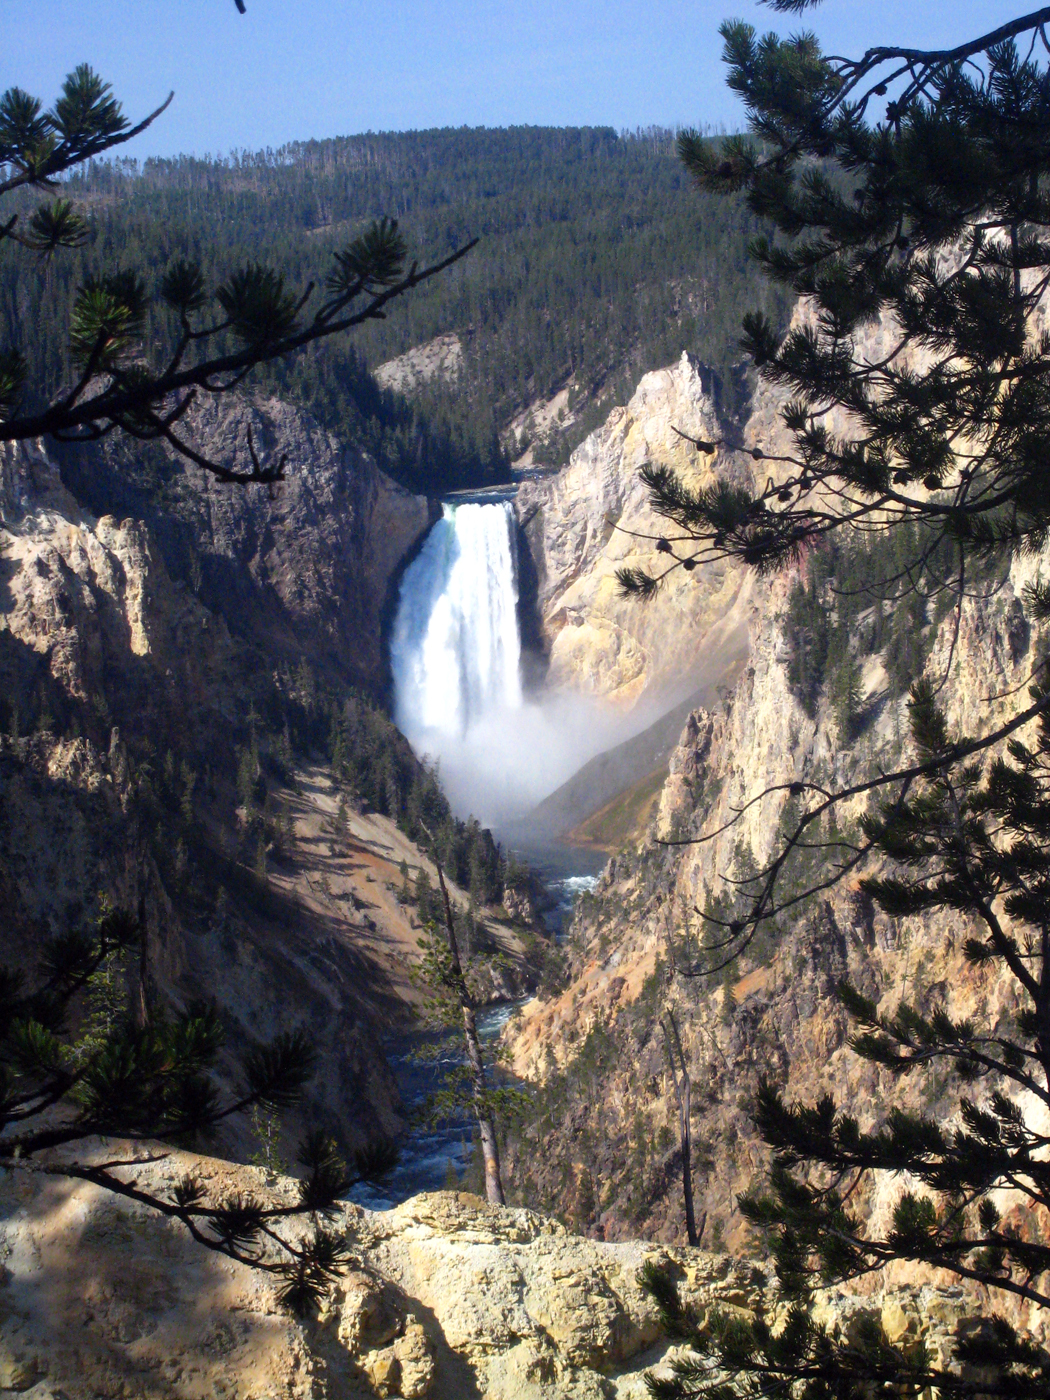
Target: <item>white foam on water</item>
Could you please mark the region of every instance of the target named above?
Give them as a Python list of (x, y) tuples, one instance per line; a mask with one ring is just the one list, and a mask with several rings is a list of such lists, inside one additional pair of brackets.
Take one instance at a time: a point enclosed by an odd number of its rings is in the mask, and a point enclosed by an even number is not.
[(398, 725), (411, 740), (427, 734), (463, 739), (489, 714), (521, 708), (520, 661), (521, 650), (517, 613), (518, 594), (513, 509), (508, 501), (492, 505), (472, 504), (444, 505), (442, 518), (431, 530), (419, 555), (404, 573), (391, 647)]
[(534, 704), (522, 694), (515, 517), (512, 503), (447, 503), (419, 553), (403, 574), (391, 642), (396, 722), (417, 753), (439, 764), (441, 784), (459, 816), (476, 815), (485, 825), (500, 825), (524, 814), (592, 757), (617, 739), (623, 720), (576, 696), (556, 696)]

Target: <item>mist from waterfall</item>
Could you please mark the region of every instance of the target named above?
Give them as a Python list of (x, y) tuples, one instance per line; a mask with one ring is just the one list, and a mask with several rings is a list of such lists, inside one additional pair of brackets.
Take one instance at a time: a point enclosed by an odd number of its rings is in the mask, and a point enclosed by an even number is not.
[(396, 722), (417, 753), (438, 764), (443, 787), (459, 816), (476, 815), (483, 823), (497, 827), (523, 815), (592, 756), (616, 740), (623, 723), (584, 700), (568, 696), (527, 699), (522, 694), (515, 513), (511, 502), (447, 504), (402, 579), (390, 646)]

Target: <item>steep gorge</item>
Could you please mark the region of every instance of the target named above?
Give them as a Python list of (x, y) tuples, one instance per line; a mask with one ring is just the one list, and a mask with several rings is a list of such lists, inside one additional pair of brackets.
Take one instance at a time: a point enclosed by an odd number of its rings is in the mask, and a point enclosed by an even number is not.
[[(430, 523), (431, 505), (396, 486), (359, 450), (341, 445), (305, 415), (276, 400), (226, 400), (200, 415), (194, 429), (212, 456), (237, 462), (250, 422), (257, 440), (289, 453), (288, 479), (277, 488), (230, 489), (172, 461), (94, 456), (57, 461), (42, 448), (7, 449), (0, 465), (0, 866), (9, 962), (35, 967), (45, 939), (93, 917), (103, 897), (146, 914), (148, 994), (161, 1006), (215, 1000), (227, 1030), (227, 1078), (244, 1049), (281, 1031), (308, 1026), (321, 1059), (301, 1115), (286, 1124), (290, 1144), (302, 1122), (326, 1124), (349, 1147), (400, 1131), (404, 1118), (397, 1088), (381, 1047), (386, 1036), (410, 1023), (419, 992), (409, 982), (419, 923), (399, 896), (403, 870), (435, 870), (391, 820), (342, 795), (327, 762), (328, 734), (309, 737), (318, 694), (381, 690), (384, 681), (383, 620), (399, 565)], [(516, 991), (523, 953), (508, 923), (493, 926), (511, 970), (494, 974), (493, 993)], [(215, 1146), (241, 1158), (257, 1148), (247, 1124), (233, 1120)], [(94, 513), (84, 503), (140, 507), (139, 514)], [(416, 762), (392, 729), (406, 770)], [(288, 730), (294, 714), (307, 725), (301, 736)]]
[[(333, 1381), (330, 1393), (443, 1394), (641, 1396), (643, 1367), (665, 1354), (632, 1279), (649, 1241), (672, 1245), (684, 1238), (672, 1100), (657, 1023), (664, 1006), (675, 1006), (699, 1099), (695, 1127), (702, 1151), (696, 1199), (708, 1245), (733, 1257), (673, 1253), (700, 1298), (749, 1307), (759, 1296), (755, 1249), (734, 1202), (765, 1164), (746, 1107), (763, 1072), (808, 1099), (829, 1088), (856, 1105), (886, 1101), (890, 1082), (852, 1057), (834, 985), (844, 973), (888, 1008), (921, 976), (936, 997), (1005, 1017), (1013, 1009), (1002, 987), (962, 964), (960, 927), (883, 918), (847, 883), (809, 905), (719, 981), (671, 982), (666, 947), (724, 881), (768, 857), (783, 817), (780, 797), (762, 802), (710, 843), (669, 847), (720, 827), (772, 783), (799, 778), (840, 783), (900, 756), (904, 721), (878, 655), (864, 664), (865, 727), (849, 747), (835, 746), (828, 698), (809, 716), (790, 686), (784, 620), (792, 577), (761, 586), (730, 567), (678, 572), (648, 608), (618, 595), (616, 568), (658, 563), (661, 530), (636, 473), (643, 460), (670, 464), (695, 483), (741, 474), (739, 455), (697, 453), (687, 437), (733, 440), (733, 425), (719, 421), (705, 370), (689, 357), (650, 375), (560, 472), (523, 481), (515, 506), (530, 551), (549, 691), (586, 697), (636, 729), (703, 692), (676, 743), (639, 751), (638, 764), (668, 765), (650, 820), (609, 863), (593, 895), (582, 899), (567, 947), (566, 985), (530, 1003), (507, 1034), (516, 1071), (536, 1088), (536, 1112), (508, 1153), (513, 1189), (596, 1239), (565, 1242), (558, 1226), (513, 1213), (494, 1223), (473, 1200), (425, 1200), (386, 1218), (344, 1213), (371, 1277), (354, 1280), (314, 1331), (274, 1320), (273, 1298), (240, 1275), (208, 1286), (252, 1316), (227, 1334), (211, 1315), (199, 1349), (216, 1346), (297, 1394)], [(147, 908), (150, 973), (156, 993), (179, 1004), (203, 992), (220, 998), (233, 1051), (292, 1023), (308, 1024), (322, 1051), (320, 1075), (302, 1117), (334, 1127), (349, 1146), (404, 1122), (380, 1042), (414, 997), (404, 973), (417, 930), (396, 892), (399, 861), (434, 871), (388, 819), (360, 810), (342, 817), (330, 770), (301, 753), (269, 790), (290, 824), (285, 851), (263, 851), (266, 897), (230, 838), (245, 818), (234, 770), (280, 694), (306, 706), (314, 684), (383, 684), (383, 625), (393, 581), (436, 511), (284, 404), (258, 400), (229, 407), (197, 424), (214, 453), (236, 462), (249, 418), (260, 440), (289, 447), (293, 473), (277, 493), (233, 493), (170, 467), (122, 480), (119, 459), (64, 462), (68, 486), (42, 449), (3, 458), (3, 606), (0, 888), (10, 914), (10, 948), (28, 962), (43, 937), (90, 911), (96, 890)], [(1023, 590), (1048, 564), (1031, 557), (963, 611), (947, 699), (952, 720), (970, 729), (987, 726), (1030, 670), (1034, 630), (1024, 613)], [(87, 1243), (135, 1238), (171, 1257), (168, 1236), (71, 1193), (48, 1202), (38, 1227), (9, 1233), (21, 1311), (2, 1336), (19, 1344), (45, 1313), (23, 1285), (24, 1251), (53, 1249), (67, 1217), (88, 1222)], [(182, 832), (215, 860), (226, 896), (181, 883), (178, 852), (140, 824), (142, 785), (167, 783), (167, 757), (193, 812)], [(158, 1308), (107, 1273), (87, 1303), (104, 1319), (115, 1374), (164, 1369), (148, 1341)], [(165, 1327), (185, 1312), (197, 1277), (190, 1263), (164, 1303)], [(742, 441), (768, 443), (776, 405), (760, 395)], [(923, 1282), (905, 1278), (912, 1303), (943, 1320), (951, 1308)], [(929, 639), (929, 672), (943, 672), (952, 640), (944, 628)], [(233, 1360), (199, 1363), (226, 1384), (240, 1383)], [(84, 504), (134, 500), (143, 511), (93, 514)], [(158, 1393), (193, 1394), (194, 1378), (172, 1372)], [(493, 1306), (457, 1309), (465, 1279)], [(216, 1146), (243, 1159), (252, 1143), (232, 1133)], [(220, 1164), (206, 1169), (231, 1182), (255, 1179)], [(524, 1278), (533, 1300), (515, 1311)]]
[[(511, 1173), (524, 1198), (561, 1214), (600, 1239), (684, 1239), (676, 1109), (658, 1021), (668, 1007), (676, 1011), (694, 1084), (694, 1131), (701, 1161), (696, 1187), (697, 1217), (706, 1223), (705, 1240), (746, 1252), (754, 1246), (735, 1199), (760, 1178), (767, 1160), (747, 1111), (761, 1075), (810, 1102), (829, 1089), (870, 1123), (890, 1100), (935, 1109), (952, 1101), (950, 1081), (896, 1080), (853, 1056), (836, 985), (844, 975), (888, 1012), (916, 985), (932, 988), (932, 1003), (983, 1016), (1000, 1025), (1013, 1011), (1009, 990), (962, 957), (963, 922), (942, 917), (892, 920), (877, 912), (850, 878), (783, 918), (716, 979), (671, 976), (669, 942), (701, 935), (697, 910), (731, 895), (726, 879), (742, 878), (769, 859), (787, 815), (784, 790), (756, 801), (768, 787), (803, 779), (836, 788), (896, 764), (908, 751), (906, 698), (891, 688), (881, 654), (860, 658), (862, 723), (852, 741), (838, 744), (834, 707), (826, 693), (810, 715), (789, 683), (788, 603), (797, 572), (762, 581), (684, 575), (651, 606), (616, 597), (607, 549), (648, 562), (643, 543), (605, 544), (596, 523), (601, 506), (582, 491), (581, 448), (568, 469), (544, 490), (546, 549), (555, 560), (561, 538), (581, 543), (545, 598), (587, 599), (595, 613), (550, 607), (552, 669), (620, 694), (640, 693), (668, 655), (681, 670), (700, 633), (718, 637), (719, 611), (747, 628), (747, 660), (735, 684), (690, 713), (669, 761), (669, 772), (649, 821), (608, 864), (593, 894), (580, 900), (569, 940), (564, 989), (530, 1003), (506, 1032), (516, 1070), (537, 1087), (535, 1112), (511, 1151)], [(931, 616), (925, 632), (927, 674), (949, 677), (943, 696), (950, 722), (968, 734), (984, 732), (1013, 709), (1033, 663), (1035, 628), (1025, 614), (1024, 587), (1050, 571), (1050, 555), (1015, 561), (1004, 578), (990, 577), (965, 601), (953, 653), (953, 621)], [(777, 451), (776, 395), (760, 390), (742, 434), (742, 444)], [(697, 472), (689, 446), (648, 434), (633, 459), (685, 461)], [(673, 400), (668, 420), (694, 436), (716, 436), (707, 419), (692, 418)], [(586, 445), (593, 457), (630, 416), (625, 412)], [(900, 1185), (888, 1184), (869, 1209), (887, 1210)], [(676, 617), (692, 605), (695, 630), (676, 628)], [(665, 385), (688, 374), (686, 364), (662, 374)]]

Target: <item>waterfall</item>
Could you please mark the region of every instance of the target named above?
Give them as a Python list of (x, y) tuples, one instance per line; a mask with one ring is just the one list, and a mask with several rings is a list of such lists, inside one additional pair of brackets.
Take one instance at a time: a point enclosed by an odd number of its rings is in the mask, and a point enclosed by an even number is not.
[(522, 699), (519, 670), (521, 649), (517, 613), (518, 598), (514, 511), (509, 501), (492, 504), (445, 504), (421, 551), (403, 575), (391, 646), (396, 722), (415, 747), (439, 756), (469, 738), (471, 731), (495, 717), (520, 708)]
[(620, 721), (580, 696), (548, 695), (526, 699), (521, 690), (515, 514), (510, 502), (447, 504), (402, 578), (390, 650), (396, 722), (417, 753), (439, 764), (441, 784), (458, 816), (473, 816), (499, 831), (522, 816), (592, 756), (612, 743)]

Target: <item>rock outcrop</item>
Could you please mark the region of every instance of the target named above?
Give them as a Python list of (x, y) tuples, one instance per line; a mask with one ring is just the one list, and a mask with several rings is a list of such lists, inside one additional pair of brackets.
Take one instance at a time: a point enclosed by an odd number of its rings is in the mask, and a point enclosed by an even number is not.
[(447, 333), (437, 337), (377, 366), (374, 372), (375, 381), (382, 388), (409, 396), (434, 380), (455, 381), (462, 374), (464, 358), (462, 341), (457, 333)]
[(549, 660), (547, 686), (601, 698), (626, 711), (644, 702), (656, 712), (687, 696), (730, 665), (746, 646), (744, 622), (749, 583), (744, 570), (722, 564), (700, 566), (690, 573), (675, 569), (657, 598), (644, 606), (620, 594), (615, 571), (638, 566), (661, 574), (669, 561), (655, 549), (657, 540), (670, 532), (670, 524), (653, 513), (638, 471), (644, 463), (671, 467), (692, 486), (711, 485), (717, 473), (735, 470), (732, 458), (700, 453), (686, 437), (720, 441), (729, 429), (717, 419), (708, 372), (686, 353), (676, 365), (644, 376), (627, 407), (614, 409), (606, 422), (574, 451), (568, 465), (553, 476), (522, 481), (517, 494), (517, 510), (536, 567), (538, 604)]
[[(581, 901), (569, 945), (569, 983), (559, 995), (531, 1003), (508, 1032), (517, 1071), (546, 1088), (545, 1107), (510, 1159), (523, 1192), (604, 1238), (682, 1239), (684, 1232), (676, 1111), (658, 1023), (665, 1006), (676, 1008), (694, 1083), (694, 1128), (702, 1164), (696, 1176), (697, 1217), (707, 1219), (707, 1239), (746, 1249), (750, 1237), (734, 1201), (763, 1171), (767, 1160), (747, 1112), (759, 1075), (771, 1076), (793, 1096), (810, 1102), (830, 1090), (869, 1126), (890, 1101), (947, 1112), (956, 1100), (945, 1080), (893, 1077), (854, 1056), (847, 1043), (849, 1026), (835, 989), (845, 975), (888, 1014), (917, 984), (959, 1016), (1003, 1025), (1015, 1010), (1010, 984), (966, 962), (961, 946), (971, 930), (950, 915), (894, 921), (876, 911), (853, 879), (844, 881), (758, 939), (743, 958), (715, 978), (670, 978), (667, 942), (700, 938), (698, 910), (734, 895), (729, 881), (764, 867), (778, 840), (789, 794), (783, 788), (763, 799), (765, 789), (799, 780), (835, 788), (897, 766), (909, 750), (906, 697), (892, 694), (879, 656), (865, 660), (861, 700), (866, 722), (853, 741), (839, 744), (829, 702), (809, 716), (790, 687), (784, 619), (794, 575), (784, 574), (753, 592), (739, 588), (750, 636), (748, 661), (731, 697), (689, 715), (649, 830), (609, 862), (593, 895)], [(964, 602), (957, 636), (950, 616), (931, 640), (926, 673), (938, 680), (951, 668), (942, 697), (951, 724), (966, 734), (981, 734), (1018, 707), (1033, 661), (1034, 625), (1025, 613), (1024, 586), (1050, 573), (1050, 556), (1027, 556)], [(774, 394), (762, 392), (743, 438), (775, 452), (779, 432)], [(600, 598), (606, 576), (604, 561), (570, 586)], [(877, 1214), (889, 1209), (902, 1184), (889, 1180), (867, 1207)], [(712, 601), (702, 582), (694, 597), (702, 616)], [(860, 813), (857, 803), (837, 817), (843, 826)], [(684, 591), (674, 606), (690, 605)]]
[(239, 638), (259, 649), (270, 665), (279, 660), (295, 666), (303, 659), (352, 683), (376, 686), (384, 679), (383, 624), (397, 570), (432, 520), (427, 499), (410, 494), (381, 472), (365, 450), (341, 442), (307, 414), (278, 399), (229, 397), (208, 400), (193, 412), (187, 431), (205, 457), (237, 470), (250, 470), (248, 430), (265, 462), (287, 456), (285, 480), (275, 486), (233, 487), (155, 447), (127, 458), (126, 444), (67, 458), (62, 471), (79, 499), (98, 514), (141, 518), (172, 577), (178, 579)]
[[(751, 1310), (762, 1301), (767, 1277), (753, 1264), (723, 1255), (635, 1243), (611, 1245), (569, 1235), (563, 1227), (528, 1210), (492, 1208), (476, 1197), (448, 1192), (419, 1196), (384, 1214), (346, 1205), (331, 1224), (343, 1231), (354, 1262), (319, 1315), (300, 1323), (279, 1306), (272, 1278), (196, 1246), (180, 1227), (83, 1183), (8, 1173), (0, 1184), (3, 1290), (0, 1305), (0, 1388), (38, 1400), (98, 1400), (98, 1396), (177, 1400), (284, 1395), (293, 1400), (347, 1400), (375, 1396), (422, 1400), (644, 1400), (644, 1374), (674, 1355), (635, 1276), (646, 1259), (666, 1267), (699, 1313), (716, 1306), (733, 1311)], [(822, 1306), (844, 1326), (859, 1309), (880, 1316), (896, 1337), (922, 1338), (935, 1350), (952, 1333), (960, 1302), (960, 1291), (923, 1285), (868, 1299), (829, 1298)], [(148, 1169), (154, 1190), (189, 1170), (211, 1191), (291, 1201), (296, 1183), (218, 1161), (176, 1154)]]

